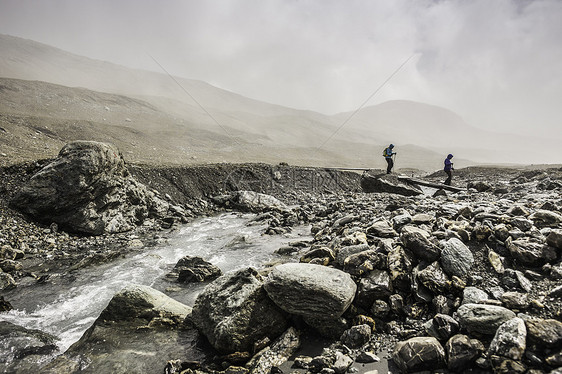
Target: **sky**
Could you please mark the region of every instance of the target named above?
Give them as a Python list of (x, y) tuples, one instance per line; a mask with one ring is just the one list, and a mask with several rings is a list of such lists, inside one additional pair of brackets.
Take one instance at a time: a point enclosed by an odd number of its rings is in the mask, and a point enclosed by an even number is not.
[(375, 105), (388, 100), (412, 100), (447, 108), (457, 113), (470, 125), (490, 130), (562, 139), (562, 70), (562, 1), (554, 0), (206, 0), (0, 0), (0, 33), (31, 39), (81, 55), (131, 67), (163, 72), (150, 56), (175, 76), (205, 81), (218, 87), (262, 101), (329, 114), (356, 110), (370, 97), (366, 105)]

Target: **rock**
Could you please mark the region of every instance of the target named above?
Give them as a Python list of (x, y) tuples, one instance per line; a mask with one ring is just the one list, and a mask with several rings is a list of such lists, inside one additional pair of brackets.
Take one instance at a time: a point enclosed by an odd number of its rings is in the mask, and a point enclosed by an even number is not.
[(417, 279), (426, 287), (435, 294), (443, 294), (448, 290), (449, 286), (449, 280), (447, 276), (437, 261), (428, 266), (424, 269), (417, 272)]
[(435, 220), (435, 218), (433, 215), (421, 213), (417, 213), (419, 214), (415, 214), (412, 218), (412, 223), (417, 224), (429, 224)]
[(300, 332), (293, 327), (290, 327), (274, 342), (270, 346), (265, 348), (252, 357), (252, 358), (246, 365), (246, 366), (252, 374), (267, 374), (271, 373), (273, 368), (281, 366), (289, 357), (293, 355), (300, 346)]
[(476, 287), (466, 287), (463, 291), (463, 295), (462, 304), (477, 304), (482, 302), (488, 299), (488, 295), (485, 291), (481, 290)]
[(367, 308), (371, 306), (376, 299), (387, 299), (392, 294), (393, 288), (387, 271), (383, 270), (372, 270), (367, 277), (361, 279), (358, 287), (356, 303), (361, 306)]
[(492, 355), (489, 359), (492, 367), (493, 373), (502, 374), (523, 374), (527, 373), (527, 369), (523, 363), (519, 361), (514, 360), (500, 356)]
[(29, 329), (16, 325), (6, 321), (0, 321), (0, 335), (1, 339), (0, 350), (0, 371), (4, 373), (24, 373), (36, 372), (38, 361), (46, 360), (48, 356), (55, 354), (58, 350), (57, 342), (58, 338), (49, 334), (39, 330)]
[(490, 335), (494, 334), (499, 326), (505, 322), (515, 317), (515, 313), (510, 310), (500, 306), (481, 304), (462, 304), (457, 311), (461, 326), (465, 328), (470, 332), (478, 333), (484, 335)]
[(465, 280), (474, 262), (474, 258), (471, 251), (458, 238), (452, 238), (445, 242), (442, 250), (441, 251), (441, 263), (445, 272), (451, 276), (456, 276)]
[(469, 368), (484, 351), (484, 346), (478, 339), (470, 339), (467, 335), (457, 334), (450, 338), (445, 345), (445, 351), (446, 349), (448, 359), (447, 366), (451, 371), (460, 371), (465, 368)]
[(335, 256), (330, 248), (323, 246), (321, 247), (314, 248), (307, 252), (301, 257), (300, 257), (299, 261), (305, 263), (313, 263), (327, 265), (331, 262), (335, 260)]
[(336, 269), (318, 265), (299, 263), (286, 263), (273, 268), (266, 280), (264, 286), (268, 296), (282, 309), (289, 313), (306, 317), (317, 318), (336, 318), (342, 315), (352, 302), (357, 288), (356, 284), (347, 273)]
[(397, 237), (398, 233), (394, 230), (388, 222), (384, 220), (385, 221), (379, 221), (374, 223), (367, 229), (367, 233), (378, 237), (385, 238), (390, 238)]
[(341, 266), (344, 266), (346, 259), (350, 256), (362, 252), (370, 250), (370, 246), (366, 244), (361, 244), (357, 245), (351, 245), (342, 247), (338, 249), (335, 258), (336, 263)]
[(392, 358), (395, 364), (402, 370), (406, 372), (415, 372), (425, 370), (435, 370), (445, 366), (445, 351), (439, 342), (434, 337), (415, 337), (406, 341), (402, 341), (397, 344), (392, 354)]
[(528, 266), (540, 266), (547, 262), (551, 262), (557, 258), (557, 254), (553, 247), (521, 239), (513, 240), (509, 237), (505, 243), (507, 248), (512, 256), (521, 263)]
[(354, 348), (359, 348), (364, 344), (368, 342), (371, 336), (372, 327), (366, 324), (362, 324), (360, 325), (352, 326), (351, 328), (345, 331), (340, 338), (340, 341), (348, 347), (353, 349)]
[(496, 273), (501, 274), (505, 273), (505, 268), (503, 264), (503, 258), (497, 253), (492, 250), (488, 250), (488, 259), (490, 263), (494, 269)]
[(562, 215), (548, 210), (538, 210), (529, 216), (529, 220), (530, 219), (535, 222), (535, 225), (542, 227), (554, 227), (559, 224), (562, 220)]
[(316, 330), (319, 334), (325, 337), (333, 339), (338, 339), (344, 332), (349, 326), (347, 320), (342, 317), (334, 318), (322, 318), (303, 317), (304, 322), (309, 326)]
[(199, 257), (183, 256), (177, 263), (174, 268), (173, 273), (178, 273), (178, 282), (186, 283), (195, 282), (202, 282), (215, 279), (221, 275), (222, 275), (222, 271), (216, 266)]
[(17, 283), (11, 275), (0, 270), (0, 291), (5, 291), (10, 290), (17, 287)]
[(471, 189), (471, 188), (475, 189), (479, 192), (484, 192), (489, 190), (493, 187), (487, 183), (482, 181), (477, 181), (475, 182), (469, 182), (467, 185), (467, 189)]
[(438, 247), (429, 241), (425, 236), (418, 232), (407, 232), (402, 234), (401, 234), (400, 238), (402, 242), (407, 249), (411, 250), (415, 257), (419, 259), (427, 261), (432, 262), (438, 259), (440, 255), (440, 251)]
[(552, 319), (544, 319), (534, 317), (536, 318), (531, 318), (525, 319), (525, 323), (529, 339), (540, 346), (553, 347), (559, 346), (562, 342), (562, 322)]
[(336, 350), (335, 354), (336, 358), (334, 363), (332, 364), (332, 368), (336, 374), (342, 374), (348, 371), (349, 367), (353, 364), (353, 359), (346, 355)]
[(132, 178), (118, 149), (114, 145), (90, 141), (75, 141), (64, 146), (59, 153), (58, 157), (34, 175), (17, 193), (11, 203), (16, 208), (40, 221), (50, 224), (54, 222), (64, 229), (75, 232), (94, 235), (127, 231), (143, 223), (146, 218), (163, 218), (169, 208), (169, 204), (157, 197), (143, 185)]
[(426, 330), (429, 335), (432, 336), (441, 341), (446, 341), (458, 332), (460, 328), (459, 323), (452, 317), (448, 315), (442, 314), (436, 314), (426, 325)]
[(526, 348), (526, 339), (527, 333), (524, 321), (520, 318), (513, 318), (499, 326), (488, 350), (490, 355), (496, 355), (512, 359), (516, 361), (521, 360)]
[(382, 300), (375, 300), (370, 309), (370, 310), (374, 317), (379, 318), (385, 318), (388, 314), (390, 311), (390, 307), (387, 302), (386, 302)]
[(562, 230), (560, 229), (553, 229), (548, 235), (546, 239), (547, 244), (560, 250), (562, 250)]
[(509, 309), (522, 310), (526, 309), (528, 307), (529, 303), (527, 295), (522, 293), (517, 292), (513, 292), (509, 291), (511, 292), (506, 292), (502, 295), (501, 300), (504, 305)]
[(351, 255), (346, 258), (344, 262), (344, 266), (343, 270), (349, 274), (357, 276), (361, 276), (368, 273), (376, 268), (384, 268), (386, 264), (386, 254), (383, 253), (377, 250), (366, 250), (368, 251), (361, 252)]
[(390, 251), (387, 256), (387, 260), (389, 271), (390, 277), (394, 288), (401, 290), (410, 291), (410, 274), (412, 270), (412, 261), (401, 246), (397, 246)]
[(165, 318), (174, 321), (178, 324), (184, 320), (186, 316), (191, 313), (191, 308), (148, 286), (142, 285), (129, 285), (123, 289), (112, 298), (108, 305), (101, 314), (99, 318), (105, 321), (126, 321), (136, 319), (144, 319), (148, 321)]
[(261, 276), (252, 268), (246, 268), (235, 272), (226, 274), (218, 278), (207, 286), (198, 296), (193, 307), (192, 318), (194, 324), (198, 329), (218, 351), (227, 353), (239, 351), (252, 351), (253, 343), (266, 337), (273, 340), (286, 330), (287, 323), (283, 314), (268, 297), (264, 289)]
[(356, 358), (356, 362), (361, 363), (370, 363), (379, 362), (382, 360), (375, 353), (371, 352), (361, 351)]
[(387, 174), (371, 175), (364, 174), (361, 178), (361, 187), (363, 191), (368, 193), (377, 192), (385, 192), (408, 196), (414, 196), (423, 194), (423, 191), (418, 188), (401, 182), (396, 176)]

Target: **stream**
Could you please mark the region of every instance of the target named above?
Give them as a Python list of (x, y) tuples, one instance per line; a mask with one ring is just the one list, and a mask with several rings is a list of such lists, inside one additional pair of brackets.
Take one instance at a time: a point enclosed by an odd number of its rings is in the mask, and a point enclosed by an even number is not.
[(201, 257), (222, 269), (223, 273), (250, 266), (258, 268), (280, 256), (273, 252), (292, 241), (305, 240), (310, 238), (310, 228), (305, 226), (293, 228), (292, 233), (283, 235), (262, 235), (265, 225), (261, 222), (253, 222), (254, 214), (226, 213), (218, 216), (198, 219), (184, 226), (174, 233), (169, 234), (166, 244), (152, 249), (143, 249), (142, 253), (134, 254), (110, 263), (78, 270), (71, 273), (51, 277), (47, 283), (19, 287), (4, 296), (15, 308), (9, 312), (0, 314), (0, 321), (7, 321), (31, 329), (37, 329), (51, 334), (61, 339), (58, 343), (61, 353), (77, 341), (93, 323), (109, 302), (113, 295), (129, 284), (141, 284), (150, 286), (169, 295), (182, 303), (192, 306), (198, 294), (206, 284), (180, 284), (166, 277), (181, 257), (188, 255)]

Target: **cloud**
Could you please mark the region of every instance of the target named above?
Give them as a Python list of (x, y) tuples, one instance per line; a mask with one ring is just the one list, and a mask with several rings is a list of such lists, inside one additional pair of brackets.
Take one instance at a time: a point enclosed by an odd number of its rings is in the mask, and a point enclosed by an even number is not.
[(558, 101), (562, 94), (562, 75), (558, 72), (562, 55), (562, 2), (555, 0), (481, 0), (465, 1), (395, 0), (391, 1), (353, 0), (224, 0), (220, 1), (184, 0), (134, 0), (77, 2), (68, 0), (1, 0), (0, 32), (30, 38), (80, 54), (129, 66), (158, 71), (158, 67), (146, 54), (151, 53), (169, 71), (178, 76), (206, 81), (217, 86), (257, 99), (291, 107), (329, 113), (354, 110), (380, 86), (406, 58), (415, 56), (368, 104), (373, 105), (387, 100), (408, 99), (446, 107), (457, 112), (472, 125), (485, 128), (562, 138), (559, 129), (561, 118)]

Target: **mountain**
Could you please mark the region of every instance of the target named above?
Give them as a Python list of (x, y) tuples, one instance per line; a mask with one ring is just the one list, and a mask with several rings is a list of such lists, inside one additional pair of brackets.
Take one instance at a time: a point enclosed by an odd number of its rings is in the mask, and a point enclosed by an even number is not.
[[(286, 162), (306, 165), (345, 166), (383, 168), (382, 149), (391, 142), (396, 144), (400, 156), (397, 166), (434, 170), (441, 168), (445, 154), (455, 153), (456, 167), (475, 162), (539, 162), (530, 159), (530, 153), (518, 151), (529, 148), (530, 140), (483, 131), (469, 126), (460, 117), (446, 109), (416, 102), (394, 101), (363, 108), (346, 124), (351, 112), (330, 116), (310, 111), (298, 110), (254, 100), (200, 81), (168, 76), (164, 74), (133, 69), (72, 54), (56, 48), (32, 41), (5, 35), (0, 35), (0, 96), (0, 127), (19, 133), (19, 147), (25, 147), (26, 133), (22, 126), (45, 135), (46, 129), (54, 134), (48, 144), (57, 139), (59, 143), (77, 137), (114, 141), (134, 161), (166, 163), (243, 161)], [(0, 143), (8, 144), (6, 132), (0, 131)], [(47, 148), (33, 147), (34, 151), (45, 154)]]

